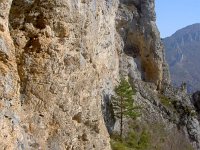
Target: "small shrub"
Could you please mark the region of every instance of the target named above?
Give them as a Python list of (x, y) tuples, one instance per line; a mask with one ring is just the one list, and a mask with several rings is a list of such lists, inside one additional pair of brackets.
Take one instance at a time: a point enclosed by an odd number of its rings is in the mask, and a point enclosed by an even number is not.
[(145, 131), (142, 131), (141, 135), (139, 136), (141, 136), (138, 142), (138, 144), (136, 148), (140, 150), (147, 150), (150, 145), (149, 140), (150, 142), (150, 135), (148, 131), (144, 130)]
[(147, 150), (150, 146), (151, 145), (150, 142), (150, 133), (145, 129), (140, 130), (142, 131), (136, 131), (135, 129), (131, 129), (133, 130), (130, 130), (128, 134), (125, 138), (121, 138), (120, 135), (115, 135), (111, 137), (111, 144), (112, 150)]
[(193, 117), (197, 115), (196, 111), (191, 108), (187, 107), (184, 108), (184, 113), (188, 115), (188, 116), (192, 116)]
[(161, 104), (168, 108), (173, 109), (174, 109), (174, 108), (172, 100), (171, 100), (167, 97), (163, 95), (159, 95), (160, 100)]
[(111, 143), (112, 150), (132, 150), (126, 146), (126, 144), (121, 141), (115, 140), (114, 141), (112, 138)]

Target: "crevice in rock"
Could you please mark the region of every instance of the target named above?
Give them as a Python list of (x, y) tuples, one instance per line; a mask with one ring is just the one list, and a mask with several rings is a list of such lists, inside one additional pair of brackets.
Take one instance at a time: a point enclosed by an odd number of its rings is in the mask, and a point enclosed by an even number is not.
[[(23, 25), (24, 16), (23, 14), (27, 11), (28, 11), (27, 3), (22, 0), (13, 0), (10, 11), (9, 16), (9, 21), (10, 27), (9, 25), (11, 36), (13, 39), (13, 40), (15, 47), (15, 53), (17, 68), (18, 74), (20, 81), (19, 79), (20, 91), (21, 105), (23, 105), (24, 93), (25, 95), (27, 80), (28, 80), (25, 74), (23, 66), (25, 62), (24, 58), (24, 52), (20, 50), (19, 51), (19, 46), (20, 46), (17, 40), (16, 39), (19, 38), (18, 41), (21, 38), (17, 37), (16, 32), (12, 32), (15, 30), (18, 30), (23, 29)], [(20, 4), (24, 4), (23, 6)]]
[(111, 95), (107, 94), (104, 93), (103, 96), (103, 100), (102, 107), (101, 107), (104, 119), (105, 124), (110, 135), (112, 132), (114, 127), (115, 121), (114, 115), (114, 111), (112, 107), (111, 99)]
[[(32, 73), (33, 75), (34, 73), (34, 65), (37, 65), (32, 63), (36, 62), (37, 61), (33, 58), (38, 54), (42, 52), (41, 42), (38, 35), (38, 31), (40, 31), (40, 29), (44, 29), (46, 27), (45, 22), (45, 17), (40, 12), (38, 15), (37, 10), (39, 13), (40, 9), (41, 8), (36, 8), (36, 4), (40, 1), (36, 1), (32, 0), (30, 1), (22, 0), (13, 0), (10, 11), (9, 15), (10, 31), (15, 47), (15, 52), (17, 67), (18, 74), (20, 79), (20, 91), (21, 105), (23, 105), (27, 90), (27, 84), (29, 83), (29, 79)], [(36, 13), (33, 13), (32, 9), (36, 9)]]
[(80, 112), (78, 113), (72, 117), (72, 120), (74, 120), (78, 122), (79, 123), (83, 122), (82, 121), (82, 113)]

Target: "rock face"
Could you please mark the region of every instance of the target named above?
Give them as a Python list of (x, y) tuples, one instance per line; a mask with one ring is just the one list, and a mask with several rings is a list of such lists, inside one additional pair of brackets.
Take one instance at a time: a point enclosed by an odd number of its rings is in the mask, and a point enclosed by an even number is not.
[(192, 100), (194, 101), (192, 101), (194, 105), (198, 112), (200, 111), (200, 91), (195, 92), (192, 96)]
[(20, 122), (21, 122), (20, 117), (23, 115), (21, 111), (22, 110), (20, 102), (19, 87), (19, 79), (16, 61), (15, 54), (15, 48), (8, 28), (9, 20), (8, 18), (11, 5), (12, 1), (8, 0), (9, 1), (0, 1), (0, 127), (1, 131), (0, 136), (0, 146), (3, 150), (5, 148), (10, 149), (14, 149), (18, 148), (19, 141), (23, 139), (23, 131)]
[[(1, 113), (1, 143), (1, 148), (6, 149), (50, 149), (54, 150), (73, 149), (110, 149), (109, 136), (105, 126), (101, 110), (101, 101), (104, 93), (110, 90), (114, 81), (118, 76), (118, 64), (117, 53), (115, 47), (115, 13), (118, 7), (118, 3), (109, 1), (83, 0), (79, 1), (69, 0), (65, 1), (61, 0), (38, 1), (14, 0), (13, 2), (1, 1), (2, 13), (1, 18), (4, 19), (3, 25), (5, 29), (0, 33), (4, 36), (1, 39), (1, 68), (3, 69), (1, 77)], [(10, 30), (7, 28), (9, 23)]]
[(199, 66), (200, 62), (198, 57), (200, 54), (200, 24), (199, 23), (191, 25), (179, 30), (171, 36), (163, 39), (163, 42), (165, 46), (166, 50), (166, 55), (167, 61), (169, 64), (170, 71), (171, 75), (172, 83), (177, 86), (180, 86), (183, 82), (187, 83), (188, 91), (189, 92), (194, 92), (200, 89), (200, 79), (199, 75), (200, 71)]
[(141, 0), (143, 1), (133, 1), (121, 0), (118, 11), (116, 21), (116, 27), (118, 32), (120, 36), (120, 49), (123, 49), (122, 60), (120, 69), (131, 75), (130, 76), (136, 79), (141, 79), (148, 82), (152, 82), (156, 84), (159, 90), (162, 81), (168, 83), (170, 79), (169, 78), (167, 70), (164, 69), (166, 65), (165, 63), (164, 56), (163, 47), (161, 43), (159, 33), (155, 23), (154, 1), (148, 0), (150, 1)]
[[(92, 149), (99, 150), (110, 150), (109, 133), (114, 130), (115, 122), (110, 105), (110, 97), (117, 82), (120, 75), (129, 76), (137, 88), (136, 103), (145, 105), (142, 120), (146, 123), (157, 121), (162, 121), (166, 126), (171, 123), (174, 130), (170, 129), (170, 133), (175, 130), (178, 134), (179, 132), (175, 123), (169, 121), (171, 117), (170, 111), (163, 107), (158, 98), (158, 90), (164, 89), (170, 81), (168, 70), (164, 57), (164, 52), (155, 22), (154, 0), (58, 0), (0, 0), (0, 127), (1, 131), (0, 136), (0, 145), (1, 149), (12, 150), (16, 149), (23, 150), (28, 149), (33, 150), (37, 149), (52, 150), (88, 150)], [(189, 123), (182, 125), (181, 129), (185, 128), (185, 134), (182, 134), (185, 141), (192, 141), (194, 148), (198, 148), (198, 144), (199, 122), (193, 118)], [(188, 104), (193, 110), (193, 107), (187, 98), (188, 103), (183, 106), (184, 109)], [(149, 110), (152, 115), (145, 115)], [(181, 100), (182, 96), (178, 96)]]

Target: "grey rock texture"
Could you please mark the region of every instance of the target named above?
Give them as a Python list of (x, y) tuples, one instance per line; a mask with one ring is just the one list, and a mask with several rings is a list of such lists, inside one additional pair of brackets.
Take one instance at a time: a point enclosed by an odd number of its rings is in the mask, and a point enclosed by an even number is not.
[(154, 1), (148, 0), (149, 1), (144, 0), (140, 1), (125, 1), (121, 0), (117, 14), (116, 19), (117, 30), (120, 36), (121, 42), (118, 48), (123, 51), (121, 58), (121, 65), (120, 67), (122, 74), (129, 74), (135, 79), (141, 79), (145, 81), (155, 83), (158, 89), (160, 89), (162, 83), (170, 83), (170, 78), (168, 74), (168, 69), (164, 69), (166, 65), (163, 48), (158, 30), (155, 21)]
[(175, 88), (171, 86), (165, 86), (165, 88), (163, 94), (171, 99), (174, 107), (178, 115), (178, 119), (176, 123), (178, 127), (179, 128), (183, 128), (185, 133), (189, 135), (188, 136), (192, 143), (193, 147), (197, 148), (195, 149), (200, 149), (200, 125), (198, 119), (198, 112), (196, 112), (195, 106), (192, 102), (193, 100), (191, 96), (187, 94), (186, 90), (181, 88)]

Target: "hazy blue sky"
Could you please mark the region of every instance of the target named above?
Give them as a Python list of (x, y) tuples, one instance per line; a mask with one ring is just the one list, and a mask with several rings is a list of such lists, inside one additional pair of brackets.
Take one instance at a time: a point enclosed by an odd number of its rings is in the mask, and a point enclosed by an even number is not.
[(188, 25), (190, 25), (194, 23), (200, 23), (200, 0), (155, 0), (156, 2), (156, 6), (157, 24), (162, 38), (165, 37), (172, 35), (174, 32)]

